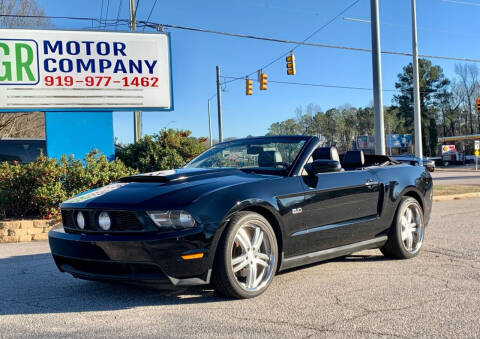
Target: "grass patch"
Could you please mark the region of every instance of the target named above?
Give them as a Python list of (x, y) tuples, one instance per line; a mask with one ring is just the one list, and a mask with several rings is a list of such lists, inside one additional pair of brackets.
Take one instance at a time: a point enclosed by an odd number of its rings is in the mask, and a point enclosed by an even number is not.
[(458, 194), (469, 193), (480, 192), (480, 186), (470, 185), (434, 185), (433, 189), (434, 191), (434, 196), (441, 196)]

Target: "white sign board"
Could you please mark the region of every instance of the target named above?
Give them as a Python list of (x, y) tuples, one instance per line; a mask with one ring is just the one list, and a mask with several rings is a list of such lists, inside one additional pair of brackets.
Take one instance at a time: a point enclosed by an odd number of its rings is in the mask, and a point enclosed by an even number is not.
[(169, 35), (161, 33), (142, 33), (45, 30), (0, 29), (0, 110), (7, 111), (44, 110), (76, 110), (80, 109), (99, 110), (173, 110), (171, 75), (170, 44)]
[(442, 148), (442, 154), (446, 153), (455, 152), (455, 149), (456, 151), (455, 145), (443, 145)]
[(476, 150), (480, 150), (480, 142), (479, 140), (475, 140), (474, 145), (474, 149)]

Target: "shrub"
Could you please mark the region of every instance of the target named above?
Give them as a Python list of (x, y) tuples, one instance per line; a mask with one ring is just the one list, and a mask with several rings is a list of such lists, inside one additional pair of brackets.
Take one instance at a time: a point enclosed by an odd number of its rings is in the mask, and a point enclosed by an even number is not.
[[(42, 155), (34, 162), (29, 164), (23, 165), (16, 163), (10, 164), (4, 161), (0, 166), (0, 189), (1, 195), (0, 206), (0, 214), (4, 217), (10, 217), (23, 216), (37, 214), (42, 207), (41, 197), (35, 192), (38, 190), (46, 192), (47, 191), (53, 193), (50, 185), (62, 179), (63, 173), (61, 165), (54, 159), (49, 159)], [(61, 191), (55, 194), (64, 198), (67, 196)], [(46, 210), (41, 213), (49, 214)]]
[(122, 177), (136, 173), (118, 160), (109, 163), (104, 155), (98, 155), (95, 150), (86, 155), (84, 161), (63, 157), (60, 162), (55, 159), (50, 159), (42, 155), (34, 162), (25, 165), (16, 163), (11, 164), (4, 162), (0, 164), (0, 218), (15, 218), (31, 216), (40, 216), (44, 218), (53, 218), (59, 216), (59, 203), (83, 191), (103, 186)]
[(152, 135), (147, 135), (140, 139), (140, 141), (129, 145), (117, 152), (116, 156), (128, 166), (136, 169), (141, 172), (149, 172), (161, 170), (177, 168), (182, 166), (206, 149), (206, 138), (198, 138), (192, 137), (190, 131), (168, 129), (160, 131), (160, 133)]
[(69, 196), (73, 196), (84, 191), (104, 186), (122, 177), (137, 173), (137, 171), (128, 167), (119, 159), (109, 162), (103, 154), (99, 155), (97, 151), (92, 151), (85, 156), (84, 161), (76, 160), (71, 157), (67, 160), (64, 157), (61, 162), (65, 170), (65, 175), (64, 186)]

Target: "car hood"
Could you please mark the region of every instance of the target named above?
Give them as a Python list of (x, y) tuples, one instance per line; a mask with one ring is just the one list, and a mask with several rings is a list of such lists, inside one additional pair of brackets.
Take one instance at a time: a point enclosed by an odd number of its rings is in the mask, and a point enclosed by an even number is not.
[(138, 210), (183, 208), (203, 196), (217, 190), (236, 185), (277, 178), (277, 176), (254, 173), (249, 173), (236, 169), (179, 169), (155, 172), (125, 177), (116, 182), (98, 189), (91, 190), (80, 194), (62, 204), (61, 208), (93, 208)]

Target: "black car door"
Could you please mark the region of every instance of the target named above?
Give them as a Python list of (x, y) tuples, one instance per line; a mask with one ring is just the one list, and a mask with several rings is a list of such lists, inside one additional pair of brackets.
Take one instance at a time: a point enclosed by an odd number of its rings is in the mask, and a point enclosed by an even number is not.
[(323, 173), (312, 176), (305, 175), (301, 176), (305, 191), (304, 207), (302, 212), (305, 223), (305, 230), (296, 235), (307, 235), (305, 244), (309, 252), (350, 244), (360, 240), (355, 238), (360, 233), (358, 227), (367, 227), (377, 219), (379, 208), (379, 183), (372, 171), (361, 169), (339, 172)]

